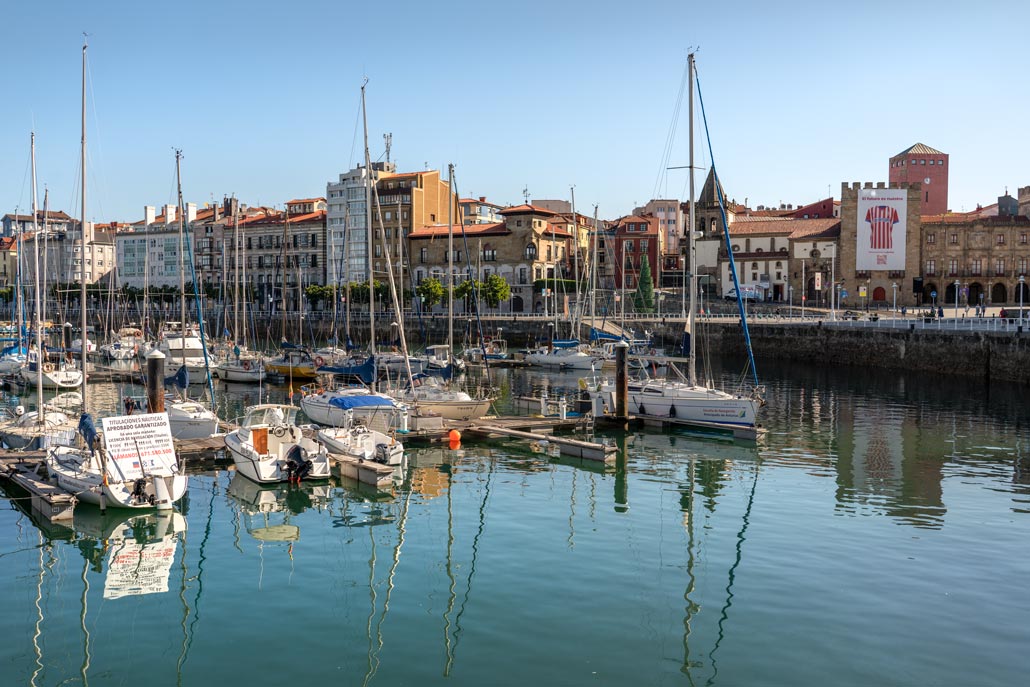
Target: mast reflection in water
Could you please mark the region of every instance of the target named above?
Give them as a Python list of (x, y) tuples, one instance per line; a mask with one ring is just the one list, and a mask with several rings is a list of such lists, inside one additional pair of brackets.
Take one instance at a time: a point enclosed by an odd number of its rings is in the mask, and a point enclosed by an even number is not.
[[(144, 676), (150, 684), (443, 684), (452, 685), (597, 684), (1016, 684), (1026, 679), (1020, 657), (1030, 638), (1025, 543), (1030, 537), (1029, 433), (1020, 390), (942, 380), (767, 363), (766, 437), (755, 446), (713, 442), (685, 434), (638, 431), (602, 437), (621, 449), (615, 465), (599, 466), (532, 451), (508, 441), (409, 451), (392, 487), (378, 490), (350, 483), (259, 486), (224, 471), (193, 474), (183, 516), (147, 514), (89, 523), (85, 509), (70, 529), (32, 521), (15, 499), (0, 515), (0, 557), (3, 561), (0, 659), (12, 684), (120, 684)], [(500, 371), (494, 383), (520, 396), (545, 387), (551, 399), (579, 390), (575, 374)], [(228, 393), (218, 399), (223, 408), (243, 404)]]

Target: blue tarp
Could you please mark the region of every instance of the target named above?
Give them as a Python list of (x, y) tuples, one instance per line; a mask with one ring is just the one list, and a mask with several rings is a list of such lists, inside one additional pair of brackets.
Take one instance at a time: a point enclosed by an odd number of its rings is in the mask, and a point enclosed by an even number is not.
[(4, 356), (16, 353), (27, 354), (28, 350), (23, 346), (16, 345), (12, 345), (3, 348), (0, 352), (0, 355)]
[(382, 406), (393, 407), (394, 404), (392, 400), (381, 396), (365, 395), (349, 395), (330, 399), (329, 405), (343, 410), (363, 407)]
[(180, 389), (185, 390), (189, 385), (189, 373), (186, 366), (181, 366), (175, 374), (164, 379), (164, 387), (177, 387)]
[(590, 341), (616, 341), (625, 340), (625, 337), (612, 334), (593, 328), (590, 329)]
[(574, 348), (580, 345), (579, 339), (559, 340), (556, 339), (551, 342), (555, 348)]

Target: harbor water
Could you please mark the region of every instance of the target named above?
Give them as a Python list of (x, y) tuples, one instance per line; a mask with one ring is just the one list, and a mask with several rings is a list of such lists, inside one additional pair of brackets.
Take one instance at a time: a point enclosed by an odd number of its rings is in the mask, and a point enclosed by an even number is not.
[[(506, 440), (447, 448), (413, 448), (389, 491), (334, 482), (261, 488), (223, 467), (197, 466), (179, 514), (137, 514), (78, 507), (68, 526), (38, 522), (12, 491), (0, 513), (0, 599), (0, 685), (315, 685), (1014, 685), (1030, 675), (1030, 453), (1024, 389), (866, 370), (822, 369), (790, 364), (765, 366), (764, 438), (750, 445), (647, 430), (597, 435), (620, 447), (616, 464), (602, 467)], [(502, 412), (512, 395), (575, 392), (574, 374), (497, 370)], [(220, 387), (218, 413), (228, 419), (259, 400), (256, 389)], [(90, 388), (115, 413), (125, 388)], [(729, 384), (739, 370), (730, 363), (715, 371)], [(283, 400), (287, 390), (272, 387), (266, 398)]]

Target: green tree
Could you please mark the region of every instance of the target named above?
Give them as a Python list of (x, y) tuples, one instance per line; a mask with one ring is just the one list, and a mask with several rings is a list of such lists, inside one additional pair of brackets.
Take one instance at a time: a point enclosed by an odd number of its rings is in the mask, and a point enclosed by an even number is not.
[(415, 289), (415, 294), (422, 299), (423, 307), (428, 310), (438, 303), (442, 302), (445, 293), (443, 285), (437, 277), (430, 277), (423, 280)]
[(509, 284), (504, 278), (497, 274), (490, 274), (483, 285), (481, 292), (484, 299), (490, 308), (497, 308), (500, 303), (509, 299), (511, 295), (511, 290)]
[(634, 296), (634, 302), (637, 313), (650, 313), (654, 311), (655, 304), (654, 285), (647, 255), (642, 255), (638, 286)]
[(467, 279), (454, 287), (454, 299), (465, 299), (466, 311), (470, 310), (471, 301), (478, 295), (482, 295), (483, 286), (481, 282), (474, 280)]

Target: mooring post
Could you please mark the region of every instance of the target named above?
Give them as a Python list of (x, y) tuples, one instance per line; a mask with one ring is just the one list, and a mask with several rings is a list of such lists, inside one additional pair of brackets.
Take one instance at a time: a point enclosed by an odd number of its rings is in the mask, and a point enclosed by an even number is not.
[(163, 390), (166, 356), (156, 348), (146, 356), (147, 366), (146, 388), (147, 392), (148, 412), (153, 413), (164, 412), (164, 395)]
[(626, 418), (628, 415), (628, 387), (627, 358), (629, 346), (625, 341), (619, 341), (614, 345), (616, 356), (616, 387), (615, 416), (619, 418)]

